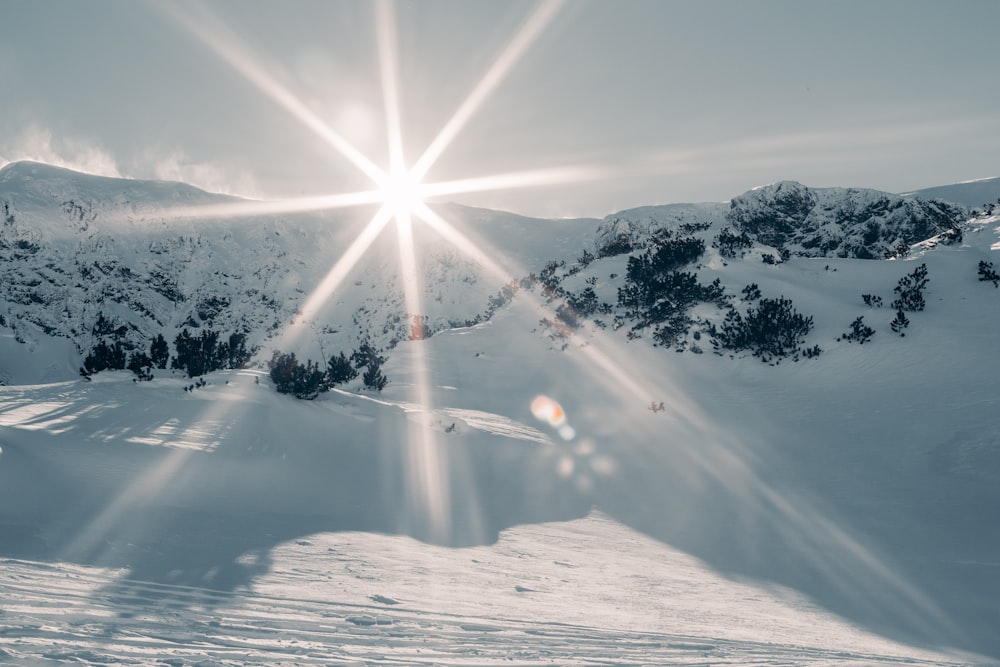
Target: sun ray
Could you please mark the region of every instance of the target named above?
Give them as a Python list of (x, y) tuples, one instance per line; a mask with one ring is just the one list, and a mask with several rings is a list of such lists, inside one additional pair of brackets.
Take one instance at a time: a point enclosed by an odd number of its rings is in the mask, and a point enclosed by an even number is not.
[(397, 38), (394, 12), (388, 0), (378, 0), (375, 5), (377, 39), (389, 151), (390, 165), (390, 174), (397, 175), (405, 170), (400, 113), (399, 84), (397, 68), (398, 56), (396, 50)]
[(414, 165), (411, 172), (416, 180), (421, 180), (489, 96), (502, 82), (528, 49), (542, 33), (563, 6), (565, 0), (545, 0), (540, 4), (473, 89)]
[(188, 449), (173, 449), (167, 453), (162, 461), (139, 474), (131, 483), (92, 519), (78, 530), (75, 537), (63, 548), (61, 556), (68, 560), (95, 557), (95, 551), (107, 542), (108, 538), (121, 528), (123, 518), (137, 507), (141, 507), (157, 496), (175, 478), (188, 462), (193, 452)]
[[(413, 506), (421, 510), (420, 517), (428, 523), (426, 527), (435, 542), (442, 543), (447, 539), (451, 520), (449, 487), (450, 481), (448, 456), (441, 448), (432, 426), (433, 409), (428, 365), (424, 346), (418, 345), (413, 349), (414, 379), (412, 400), (423, 412), (416, 422), (417, 437), (406, 450), (407, 460), (407, 495)], [(422, 283), (417, 265), (410, 215), (408, 211), (397, 211), (396, 216), (401, 276), (405, 302), (413, 333), (412, 338), (423, 339), (421, 295)]]
[(385, 172), (308, 108), (299, 98), (273, 78), (257, 63), (234, 35), (203, 6), (197, 20), (169, 3), (158, 3), (153, 5), (189, 32), (265, 95), (288, 112), (296, 119), (340, 153), (373, 181), (379, 183), (385, 176)]
[[(303, 213), (350, 208), (374, 204), (393, 204), (391, 192), (404, 191), (404, 199), (414, 200), (451, 195), (545, 186), (566, 183), (579, 183), (606, 177), (609, 172), (604, 169), (587, 166), (520, 171), (441, 182), (413, 184), (410, 174), (405, 174), (397, 179), (383, 178), (382, 181), (388, 188), (306, 197), (265, 200), (248, 199), (192, 206), (178, 206), (155, 209), (155, 216), (166, 220), (185, 219), (220, 219), (243, 218), (279, 214)], [(119, 215), (135, 216), (133, 211)]]
[[(384, 199), (384, 193), (380, 190), (367, 190), (348, 193), (297, 198), (266, 200), (257, 200), (249, 199), (190, 206), (157, 207), (148, 211), (142, 211), (142, 215), (152, 215), (165, 220), (194, 219), (229, 219), (281, 214), (304, 213), (349, 208), (382, 203)], [(129, 210), (120, 214), (120, 217), (136, 217), (133, 211)]]
[[(424, 205), (416, 209), (416, 214), (433, 229), (459, 250), (480, 264), (497, 280), (503, 284), (508, 282), (515, 277), (527, 275), (527, 271), (522, 267), (514, 265), (503, 268), (476, 244), (428, 206)], [(600, 368), (609, 377), (614, 379), (635, 398), (644, 403), (657, 394), (654, 386), (644, 386), (623, 370), (623, 359), (612, 359), (593, 346), (584, 347), (584, 354)], [(551, 318), (555, 318), (557, 314), (540, 299), (528, 293), (528, 298), (532, 306), (541, 311)], [(508, 258), (507, 263), (513, 264)]]
[(514, 172), (462, 179), (421, 184), (416, 187), (422, 199), (450, 195), (544, 186), (568, 183), (579, 183), (601, 179), (609, 174), (608, 170), (590, 166), (575, 166)]
[[(647, 405), (650, 396), (668, 396), (666, 415), (671, 421), (671, 430), (680, 442), (669, 450), (675, 458), (669, 464), (687, 475), (697, 475), (713, 481), (743, 500), (747, 508), (789, 527), (789, 532), (801, 538), (800, 552), (831, 579), (858, 581), (858, 596), (864, 594), (861, 574), (881, 583), (913, 608), (918, 620), (929, 622), (941, 620), (941, 613), (920, 591), (898, 576), (859, 542), (825, 519), (822, 529), (815, 522), (823, 515), (791, 502), (758, 475), (748, 456), (732, 434), (724, 432), (674, 383), (667, 378), (649, 379), (649, 370), (636, 363), (626, 353), (610, 354), (603, 351), (618, 349), (615, 341), (599, 332), (593, 332), (592, 343), (579, 349), (588, 363), (585, 367), (592, 376), (596, 386), (606, 385), (610, 378), (616, 388), (612, 393), (620, 397), (624, 391), (626, 404)], [(512, 272), (525, 274), (516, 267), (503, 268), (478, 246), (426, 205), (416, 212), (431, 227), (461, 251), (477, 261), (498, 281), (507, 281)], [(638, 450), (632, 455), (648, 462), (659, 460), (666, 454), (655, 444), (659, 439), (636, 422), (630, 425), (626, 421), (622, 431), (636, 431), (627, 438)], [(540, 299), (528, 291), (526, 295), (532, 308), (554, 317), (555, 313)], [(838, 558), (849, 558), (853, 566), (838, 562)], [(648, 491), (647, 486), (637, 481), (638, 487)], [(856, 573), (851, 567), (863, 568)]]
[(312, 319), (372, 244), (392, 217), (393, 212), (389, 207), (383, 206), (344, 252), (308, 297), (301, 308), (301, 314), (304, 320)]
[[(396, 217), (401, 278), (404, 294), (404, 301), (410, 318), (419, 318), (422, 311), (420, 293), (422, 281), (417, 267), (414, 244), (411, 218), (408, 211), (397, 211)], [(421, 334), (411, 336), (411, 338), (423, 338), (422, 332)], [(414, 326), (418, 326), (417, 322), (413, 322)]]

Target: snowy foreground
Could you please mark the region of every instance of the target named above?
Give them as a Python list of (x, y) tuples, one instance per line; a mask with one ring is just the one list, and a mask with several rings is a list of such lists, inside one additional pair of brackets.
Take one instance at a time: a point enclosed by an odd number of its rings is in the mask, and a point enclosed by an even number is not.
[(530, 526), (506, 531), (497, 544), (454, 551), (401, 538), (359, 533), (324, 533), (280, 545), (268, 557), (267, 567), (246, 558), (247, 568), (271, 569), (248, 588), (231, 591), (122, 579), (120, 571), (74, 565), (5, 559), (0, 579), (4, 600), (0, 648), (4, 664), (258, 664), (437, 664), (444, 665), (647, 664), (946, 665), (971, 664), (956, 657), (895, 644), (849, 626), (788, 591), (724, 579), (694, 559), (598, 515), (567, 523)]
[[(497, 415), (451, 407), (429, 417), (398, 401), (335, 393), (311, 404), (277, 395), (254, 371), (216, 373), (207, 387), (184, 393), (181, 377), (134, 385), (126, 373), (106, 373), (93, 381), (0, 388), (2, 567), (0, 571), (0, 663), (18, 665), (83, 664), (427, 664), (470, 665), (511, 664), (990, 664), (969, 654), (918, 648), (888, 640), (821, 608), (802, 594), (780, 585), (721, 574), (704, 562), (587, 508), (597, 489), (555, 473), (568, 452), (579, 464), (599, 454), (556, 445), (542, 431)], [(399, 509), (379, 504), (381, 475), (361, 472), (369, 462), (355, 449), (348, 460), (334, 443), (346, 435), (364, 439), (367, 428), (398, 428), (446, 421), (457, 424), (447, 446), (491, 447), (467, 460), (461, 474), (478, 478), (481, 531), (453, 538), (474, 546), (438, 547), (405, 536), (347, 530), (358, 520), (381, 531), (422, 534), (414, 517), (388, 518)], [(489, 484), (550, 496), (517, 513), (510, 499), (490, 500)], [(338, 486), (370, 506), (338, 514)], [(310, 419), (336, 423), (338, 435), (319, 437)], [(508, 524), (547, 517), (571, 519), (490, 531)], [(302, 435), (282, 440), (266, 430), (290, 428), (296, 422)], [(551, 482), (543, 485), (538, 471), (548, 471)]]

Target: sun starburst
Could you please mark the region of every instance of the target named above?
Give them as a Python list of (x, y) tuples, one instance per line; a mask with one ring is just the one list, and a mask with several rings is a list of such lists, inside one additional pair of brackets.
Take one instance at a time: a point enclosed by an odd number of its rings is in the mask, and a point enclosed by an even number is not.
[(400, 216), (412, 217), (413, 213), (424, 203), (424, 191), (419, 181), (412, 172), (407, 172), (403, 170), (395, 170), (386, 175), (380, 185), (379, 193), (382, 205), (388, 208), (391, 213), (398, 218)]
[[(321, 210), (376, 204), (377, 212), (304, 301), (297, 322), (310, 322), (391, 221), (395, 221), (401, 282), (408, 319), (412, 318), (412, 338), (422, 338), (422, 282), (415, 249), (413, 223), (419, 221), (442, 234), (444, 239), (475, 258), (486, 258), (487, 254), (427, 206), (430, 199), (449, 195), (573, 182), (601, 177), (601, 170), (579, 166), (532, 170), (436, 182), (426, 179), (433, 166), (557, 15), (565, 0), (542, 0), (413, 164), (408, 165), (404, 157), (395, 13), (390, 0), (378, 0), (373, 6), (388, 152), (388, 168), (383, 168), (325, 122), (263, 66), (229, 29), (204, 6), (185, 13), (171, 6), (158, 6), (165, 14), (186, 29), (243, 78), (360, 171), (373, 183), (369, 190), (278, 201), (250, 201), (177, 209), (167, 215), (203, 218), (242, 216)], [(446, 539), (449, 521), (448, 462), (428, 424), (423, 423), (410, 449), (408, 495), (429, 522), (430, 534), (436, 539)], [(422, 349), (415, 354), (412, 402), (428, 413), (433, 409), (429, 365)], [(284, 342), (289, 343), (304, 329), (298, 326), (285, 332)], [(487, 263), (494, 277), (501, 270), (492, 263)]]
[[(324, 210), (374, 204), (378, 210), (306, 298), (297, 321), (311, 321), (390, 223), (395, 220), (401, 281), (407, 315), (416, 318), (413, 339), (423, 338), (420, 324), (422, 285), (414, 239), (415, 220), (480, 265), (493, 280), (503, 283), (525, 270), (470, 239), (427, 204), (431, 199), (455, 194), (576, 182), (605, 176), (606, 171), (580, 166), (530, 170), (435, 182), (428, 178), (434, 164), (558, 14), (563, 0), (542, 1), (416, 161), (408, 163), (404, 154), (395, 17), (390, 0), (379, 0), (374, 7), (388, 150), (388, 165), (385, 169), (332, 128), (254, 58), (232, 33), (202, 5), (188, 14), (165, 2), (154, 5), (190, 32), (248, 82), (371, 180), (368, 190), (277, 201), (246, 201), (174, 209), (164, 215), (209, 218)], [(614, 440), (626, 442), (633, 478), (618, 482), (627, 487), (619, 496), (657, 512), (670, 511), (683, 520), (685, 509), (649, 501), (665, 484), (659, 474), (670, 470), (675, 481), (693, 487), (710, 485), (729, 492), (749, 519), (769, 518), (793, 532), (802, 554), (833, 581), (853, 583), (837, 556), (849, 557), (934, 621), (938, 620), (935, 610), (858, 543), (816, 513), (792, 503), (758, 476), (733, 434), (716, 427), (709, 414), (687, 397), (679, 382), (653, 373), (611, 336), (595, 330), (577, 360), (593, 381), (593, 394), (609, 400), (600, 415), (620, 414), (614, 425)], [(475, 479), (459, 469), (462, 460), (442, 447), (429, 419), (418, 419), (403, 454), (407, 505), (399, 512), (415, 524), (398, 528), (447, 543), (453, 515), (452, 480)], [(105, 536), (115, 530), (130, 507), (158, 494), (189, 463), (189, 455), (182, 451), (167, 457), (140, 476), (87, 525), (67, 547), (67, 553), (87, 554), (107, 543)], [(430, 364), (422, 344), (413, 345), (413, 378), (410, 406), (427, 414), (433, 410)], [(548, 399), (535, 403), (535, 415), (560, 431), (566, 442), (576, 437), (560, 404)], [(656, 424), (636, 419), (652, 396), (669, 398)], [(595, 472), (614, 468), (595, 456), (587, 440), (578, 440), (577, 458), (590, 457)], [(523, 300), (530, 309), (556, 319), (547, 301), (529, 291)], [(558, 474), (573, 475), (576, 461), (563, 456)], [(660, 423), (669, 423), (672, 442), (664, 444)], [(466, 508), (481, 525), (485, 514), (477, 507)], [(471, 491), (467, 500), (474, 505), (478, 497)]]

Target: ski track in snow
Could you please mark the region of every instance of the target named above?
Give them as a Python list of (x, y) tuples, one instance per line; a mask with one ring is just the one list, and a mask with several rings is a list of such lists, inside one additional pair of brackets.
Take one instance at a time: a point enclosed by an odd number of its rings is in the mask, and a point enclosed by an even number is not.
[(0, 665), (41, 666), (68, 664), (201, 666), (270, 665), (832, 665), (972, 665), (980, 662), (900, 645), (858, 630), (791, 593), (719, 578), (696, 559), (640, 535), (596, 513), (580, 521), (516, 527), (505, 532), (496, 544), (457, 550), (422, 544), (406, 537), (354, 532), (315, 534), (284, 543), (268, 553), (244, 553), (237, 561), (240, 565), (264, 568), (250, 584), (230, 591), (128, 578), (128, 570), (10, 558), (0, 561)]
[[(0, 664), (49, 665), (72, 663), (119, 665), (167, 664), (172, 665), (405, 665), (640, 665), (960, 665), (969, 663), (938, 658), (923, 658), (679, 634), (595, 628), (567, 623), (425, 611), (418, 605), (355, 604), (274, 593), (239, 591), (232, 593), (130, 580), (115, 580), (114, 571), (70, 565), (3, 560), (0, 581), (4, 603), (0, 621)], [(280, 586), (311, 586), (309, 568), (292, 568), (282, 573)]]
[[(437, 421), (459, 420), (472, 429), (517, 440), (524, 440), (546, 445), (554, 444), (552, 438), (537, 429), (498, 414), (473, 409), (455, 408), (430, 409), (415, 403), (403, 401), (394, 401), (350, 393), (334, 388), (332, 392), (355, 400), (360, 399), (386, 406), (395, 406), (413, 415), (429, 415), (424, 418), (432, 420), (440, 414), (445, 419)], [(344, 413), (348, 412), (350, 408), (343, 408)]]

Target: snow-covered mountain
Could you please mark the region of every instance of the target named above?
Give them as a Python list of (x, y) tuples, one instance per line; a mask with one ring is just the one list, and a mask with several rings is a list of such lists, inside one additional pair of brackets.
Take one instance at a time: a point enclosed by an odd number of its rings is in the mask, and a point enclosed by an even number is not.
[[(294, 322), (299, 356), (320, 359), (356, 348), (365, 339), (383, 350), (408, 337), (414, 313), (407, 313), (393, 234), (385, 234), (320, 311), (303, 320), (301, 310), (309, 295), (364, 227), (371, 212), (260, 215), (244, 200), (207, 193), (185, 184), (95, 177), (37, 163), (21, 162), (0, 169), (2, 305), (0, 312), (15, 338), (31, 346), (43, 335), (69, 340), (81, 356), (112, 333), (128, 349), (145, 349), (157, 333), (171, 341), (182, 328), (247, 334), (249, 347), (267, 353), (277, 335)], [(484, 247), (490, 247), (507, 260), (508, 276), (498, 277), (425, 228), (418, 226), (415, 240), (420, 261), (422, 324), (427, 333), (483, 320), (506, 283), (542, 269), (547, 262), (572, 262), (590, 247), (600, 256), (639, 246), (653, 227), (687, 228), (713, 244), (767, 247), (779, 258), (788, 256), (883, 258), (930, 237), (957, 229), (968, 216), (966, 209), (938, 201), (907, 199), (867, 189), (810, 189), (795, 182), (784, 182), (747, 192), (726, 204), (698, 204), (638, 209), (595, 220), (543, 221), (497, 212), (456, 207), (442, 211)], [(65, 349), (33, 379), (59, 379), (75, 372), (80, 361)], [(0, 367), (0, 379), (23, 381), (6, 370)]]
[[(196, 390), (181, 371), (156, 371), (152, 382), (136, 382), (128, 371), (75, 377), (100, 312), (127, 329), (121, 336), (139, 346), (160, 330), (243, 327), (255, 345), (280, 347), (304, 299), (368, 219), (322, 213), (181, 219), (164, 212), (163, 198), (183, 207), (242, 203), (174, 185), (122, 183), (17, 163), (0, 172), (5, 210), (0, 371), (33, 380), (61, 354), (50, 383), (0, 386), (0, 596), (0, 661), (34, 665), (67, 660), (121, 664), (149, 661), (279, 664), (377, 663), (686, 664), (693, 662), (832, 664), (997, 664), (1000, 586), (1000, 436), (996, 331), (1000, 329), (1000, 219), (941, 202), (919, 202), (862, 189), (812, 189), (789, 181), (753, 190), (727, 203), (645, 207), (594, 220), (544, 221), (457, 207), (443, 213), (509, 272), (501, 277), (430, 236), (419, 240), (426, 307), (435, 335), (413, 341), (396, 327), (405, 324), (393, 234), (358, 266), (298, 340), (303, 354), (351, 348), (365, 334), (388, 346), (385, 390), (364, 391), (357, 380), (305, 402), (277, 393), (263, 368), (218, 371)], [(509, 277), (519, 282), (490, 304)], [(214, 294), (218, 309), (198, 312)]]
[[(249, 347), (266, 347), (281, 330), (297, 320), (299, 353), (316, 359), (356, 348), (362, 339), (384, 349), (409, 336), (411, 321), (405, 303), (394, 233), (384, 234), (328, 302), (308, 322), (299, 317), (304, 302), (368, 222), (373, 212), (255, 215), (252, 202), (211, 194), (181, 183), (102, 178), (37, 163), (18, 162), (0, 169), (0, 315), (15, 337), (30, 347), (50, 335), (71, 341), (79, 354), (89, 352), (99, 340), (113, 333), (129, 349), (145, 349), (157, 333), (172, 341), (182, 328), (247, 334)], [(424, 227), (414, 233), (422, 280), (422, 321), (427, 332), (473, 322), (485, 316), (491, 299), (511, 278), (496, 278)], [(517, 266), (536, 271), (549, 259), (569, 259), (588, 241), (597, 220), (536, 220), (505, 213), (451, 206), (441, 212), (469, 235), (502, 251)], [(33, 379), (58, 379), (73, 376), (81, 359), (61, 360)], [(18, 381), (0, 363), (0, 380)]]
[(686, 204), (642, 208), (620, 213), (605, 221), (598, 233), (598, 250), (641, 236), (667, 219), (677, 226), (710, 223), (715, 234), (722, 232), (771, 247), (786, 256), (819, 257), (887, 258), (895, 255), (901, 243), (908, 246), (958, 227), (969, 217), (966, 208), (935, 199), (910, 199), (875, 190), (851, 188), (809, 188), (799, 183), (786, 181), (754, 189), (734, 198), (729, 203), (692, 205)]

